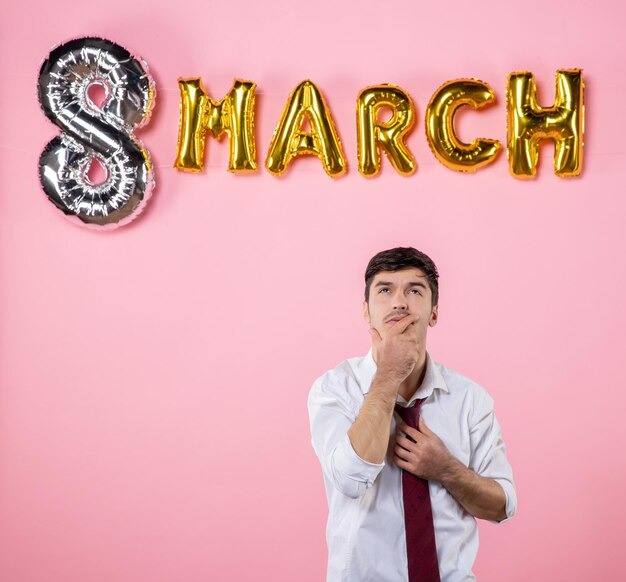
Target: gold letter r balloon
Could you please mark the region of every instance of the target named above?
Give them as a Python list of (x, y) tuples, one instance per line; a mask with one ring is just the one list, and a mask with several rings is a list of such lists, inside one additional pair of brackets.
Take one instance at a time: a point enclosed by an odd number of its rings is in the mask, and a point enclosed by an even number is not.
[[(408, 175), (414, 172), (416, 168), (415, 160), (405, 142), (406, 135), (410, 132), (415, 122), (415, 110), (410, 96), (399, 87), (388, 84), (369, 87), (361, 91), (357, 99), (357, 119), (358, 167), (360, 172), (367, 177), (375, 176), (380, 170), (380, 159), (379, 144), (395, 169), (402, 175)], [(392, 112), (391, 118), (386, 121), (378, 121), (379, 113), (382, 108), (389, 108)]]

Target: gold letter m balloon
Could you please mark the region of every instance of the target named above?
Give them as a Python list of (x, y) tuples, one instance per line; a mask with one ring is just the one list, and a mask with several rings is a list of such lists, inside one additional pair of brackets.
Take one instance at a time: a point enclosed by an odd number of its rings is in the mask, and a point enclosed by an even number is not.
[(554, 169), (556, 174), (562, 177), (578, 176), (582, 167), (584, 116), (584, 104), (583, 97), (584, 85), (580, 69), (556, 71), (556, 97), (554, 105), (549, 108), (542, 108), (537, 104), (536, 89), (533, 76), (529, 71), (509, 74), (507, 90), (508, 138), (508, 151), (510, 171), (513, 176), (520, 178), (530, 178), (535, 176), (537, 167), (539, 142), (544, 139), (553, 139), (555, 143)]
[(257, 168), (255, 158), (254, 123), (253, 125), (255, 99), (254, 92), (256, 84), (236, 79), (230, 93), (218, 102), (213, 101), (203, 89), (201, 79), (179, 79), (179, 85), (181, 97), (180, 110), (180, 125), (176, 160), (174, 165), (176, 169), (199, 172), (203, 170), (206, 133), (211, 132), (212, 136), (219, 139), (225, 132), (229, 138), (230, 154), (228, 170), (232, 172), (253, 171)]

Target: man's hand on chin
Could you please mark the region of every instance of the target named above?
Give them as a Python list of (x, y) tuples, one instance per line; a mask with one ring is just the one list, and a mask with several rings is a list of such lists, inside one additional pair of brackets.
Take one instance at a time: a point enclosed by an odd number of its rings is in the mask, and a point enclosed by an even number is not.
[(419, 321), (419, 316), (407, 315), (386, 329), (383, 337), (377, 329), (370, 328), (373, 349), (377, 365), (377, 374), (400, 384), (413, 370), (419, 358), (419, 342), (417, 336), (415, 324)]

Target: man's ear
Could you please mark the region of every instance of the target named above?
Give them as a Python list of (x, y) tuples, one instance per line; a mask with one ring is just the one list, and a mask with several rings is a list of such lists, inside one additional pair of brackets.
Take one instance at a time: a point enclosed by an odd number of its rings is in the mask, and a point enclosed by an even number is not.
[(363, 315), (364, 319), (368, 325), (371, 323), (369, 313), (368, 302), (364, 300), (363, 305)]
[(437, 324), (438, 318), (438, 305), (434, 305), (432, 309), (431, 316), (429, 323), (429, 327), (433, 327)]

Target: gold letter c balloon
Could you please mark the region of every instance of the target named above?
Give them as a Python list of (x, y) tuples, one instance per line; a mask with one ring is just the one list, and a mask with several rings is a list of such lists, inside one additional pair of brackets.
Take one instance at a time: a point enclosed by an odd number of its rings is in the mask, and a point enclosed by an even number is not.
[(475, 79), (460, 79), (447, 82), (438, 89), (431, 99), (426, 112), (426, 132), (429, 145), (437, 159), (447, 167), (459, 171), (472, 172), (494, 161), (501, 148), (499, 141), (481, 138), (476, 139), (470, 144), (463, 143), (456, 134), (454, 123), (454, 118), (457, 111), (461, 106), (469, 105), (474, 109), (480, 109), (489, 105), (495, 101), (495, 95), (491, 87), (487, 84)]

